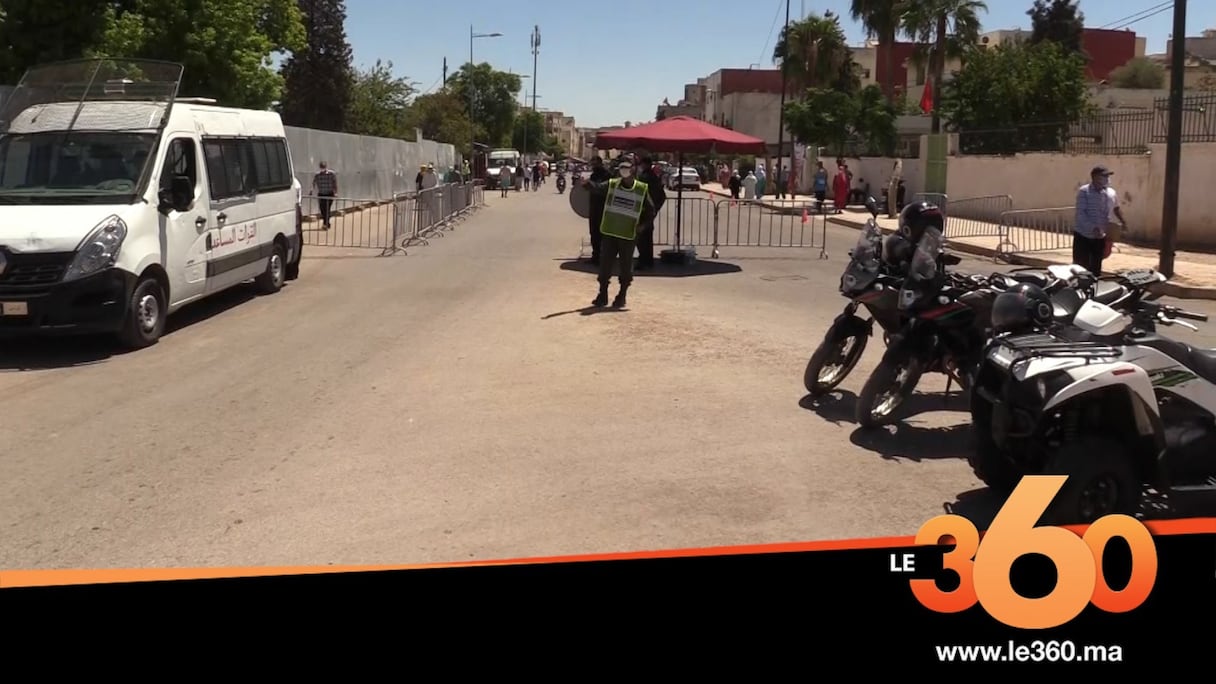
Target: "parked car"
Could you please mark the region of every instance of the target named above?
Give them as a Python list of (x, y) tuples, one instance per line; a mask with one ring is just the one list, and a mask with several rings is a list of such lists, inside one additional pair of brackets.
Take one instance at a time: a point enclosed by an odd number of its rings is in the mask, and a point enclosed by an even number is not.
[(702, 179), (695, 169), (691, 167), (683, 167), (678, 174), (673, 171), (668, 177), (668, 186), (670, 190), (686, 189), (690, 189), (698, 191), (701, 189)]

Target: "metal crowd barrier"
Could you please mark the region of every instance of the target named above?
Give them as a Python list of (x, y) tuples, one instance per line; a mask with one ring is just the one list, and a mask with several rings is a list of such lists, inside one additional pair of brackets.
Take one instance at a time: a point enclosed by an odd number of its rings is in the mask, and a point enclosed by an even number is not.
[(669, 246), (676, 244), (677, 207), (679, 209), (680, 245), (711, 248), (712, 258), (718, 258), (722, 247), (820, 248), (819, 258), (827, 260), (826, 241), (827, 216), (807, 206), (776, 209), (770, 203), (759, 200), (710, 199), (702, 197), (680, 198), (669, 196), (655, 221), (655, 244)]
[(1075, 219), (1075, 207), (1055, 207), (1051, 208), (1031, 209), (1004, 211), (1000, 216), (999, 222), (1000, 238), (995, 259), (1003, 258), (1007, 259), (1014, 254), (1049, 251), (1070, 250), (1072, 245), (1073, 224)]
[(415, 192), (399, 193), (392, 198), (375, 200), (337, 197), (332, 198), (309, 195), (302, 197), (302, 209), (304, 216), (304, 245), (309, 246), (381, 250), (381, 256), (405, 252), (408, 246), (429, 244), (429, 237), (441, 236), (484, 205), (484, 189), (481, 181), (473, 183), (450, 183)]

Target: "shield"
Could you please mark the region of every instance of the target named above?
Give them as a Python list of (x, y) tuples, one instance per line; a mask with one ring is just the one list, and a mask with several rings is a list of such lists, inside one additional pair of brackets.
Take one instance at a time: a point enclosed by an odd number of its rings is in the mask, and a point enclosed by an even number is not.
[(585, 219), (590, 218), (591, 212), (590, 192), (587, 188), (583, 187), (580, 179), (569, 182), (569, 200), (572, 210), (581, 217)]

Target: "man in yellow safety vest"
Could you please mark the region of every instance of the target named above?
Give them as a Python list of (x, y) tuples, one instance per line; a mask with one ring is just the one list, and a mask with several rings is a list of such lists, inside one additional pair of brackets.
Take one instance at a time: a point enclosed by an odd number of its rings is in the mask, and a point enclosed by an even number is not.
[(646, 222), (656, 211), (649, 194), (647, 184), (634, 178), (632, 164), (629, 160), (621, 163), (618, 169), (619, 177), (597, 183), (585, 179), (583, 183), (592, 193), (605, 195), (605, 207), (600, 226), (601, 242), (599, 269), (599, 292), (592, 304), (598, 308), (608, 305), (608, 291), (615, 263), (620, 265), (618, 278), (620, 289), (613, 302), (613, 307), (622, 308), (626, 306), (626, 293), (633, 279), (633, 261), (639, 225)]

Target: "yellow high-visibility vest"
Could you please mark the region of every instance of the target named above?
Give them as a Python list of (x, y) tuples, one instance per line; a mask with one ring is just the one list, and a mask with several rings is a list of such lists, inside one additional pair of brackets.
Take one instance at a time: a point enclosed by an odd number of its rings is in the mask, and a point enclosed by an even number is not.
[(609, 186), (600, 230), (601, 234), (626, 240), (636, 240), (638, 222), (644, 209), (648, 191), (648, 184), (635, 179), (631, 188), (621, 188), (619, 177), (609, 180)]

